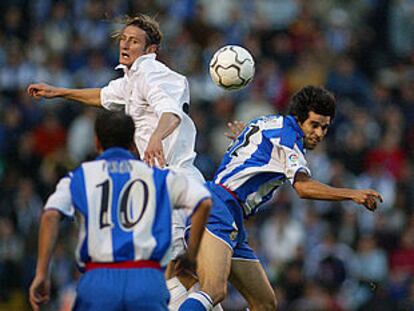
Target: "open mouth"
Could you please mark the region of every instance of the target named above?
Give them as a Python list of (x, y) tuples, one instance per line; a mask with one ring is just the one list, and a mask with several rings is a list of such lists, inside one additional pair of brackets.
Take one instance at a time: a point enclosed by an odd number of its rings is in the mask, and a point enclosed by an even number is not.
[(130, 58), (129, 57), (129, 54), (125, 52), (121, 52), (121, 58), (126, 59)]

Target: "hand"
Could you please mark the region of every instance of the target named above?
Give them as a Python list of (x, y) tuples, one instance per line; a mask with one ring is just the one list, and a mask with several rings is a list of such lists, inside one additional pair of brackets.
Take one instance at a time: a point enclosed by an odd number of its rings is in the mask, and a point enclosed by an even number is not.
[(192, 256), (189, 255), (187, 251), (185, 253), (181, 255), (176, 258), (177, 262), (174, 269), (175, 270), (177, 275), (179, 275), (185, 272), (192, 274), (196, 273), (196, 259)]
[(29, 292), (29, 300), (33, 310), (36, 311), (40, 310), (40, 305), (48, 302), (50, 298), (50, 280), (46, 278), (36, 275), (30, 287)]
[(59, 96), (58, 89), (58, 88), (42, 83), (38, 83), (40, 84), (31, 84), (27, 89), (28, 94), (36, 99), (40, 99), (41, 97), (48, 98), (53, 98)]
[(153, 134), (151, 137), (146, 150), (144, 153), (144, 159), (143, 159), (146, 163), (152, 167), (155, 166), (158, 161), (158, 167), (163, 168), (166, 164), (166, 163), (164, 155), (162, 142), (161, 138), (156, 135)]
[(231, 140), (235, 139), (243, 130), (245, 126), (245, 123), (241, 121), (236, 121), (226, 123), (229, 129), (232, 132), (225, 132), (224, 135)]
[(363, 205), (369, 210), (374, 212), (377, 208), (377, 200), (381, 202), (382, 204), (383, 200), (383, 197), (378, 192), (371, 189), (368, 189), (364, 190), (354, 190), (354, 195), (351, 199), (358, 204)]

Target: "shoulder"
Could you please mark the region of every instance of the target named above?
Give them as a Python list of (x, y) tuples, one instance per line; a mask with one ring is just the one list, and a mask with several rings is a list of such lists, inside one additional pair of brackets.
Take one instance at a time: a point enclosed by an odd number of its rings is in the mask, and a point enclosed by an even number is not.
[(172, 70), (160, 61), (156, 59), (150, 58), (146, 58), (144, 59), (143, 59), (139, 66), (139, 70), (138, 71), (143, 74), (150, 74), (156, 72), (168, 72)]
[(141, 64), (140, 63), (139, 73), (147, 77), (172, 78), (175, 80), (187, 80), (184, 76), (168, 67), (167, 65), (156, 59), (148, 58), (144, 60), (143, 60)]
[(268, 115), (252, 121), (260, 126), (263, 132), (265, 137), (269, 139), (277, 139), (279, 144), (292, 149), (301, 139), (297, 132), (291, 125), (289, 121), (285, 116), (281, 115)]
[(287, 128), (283, 128), (280, 137), (280, 145), (293, 149), (295, 145), (298, 141), (299, 139), (297, 133), (291, 129)]

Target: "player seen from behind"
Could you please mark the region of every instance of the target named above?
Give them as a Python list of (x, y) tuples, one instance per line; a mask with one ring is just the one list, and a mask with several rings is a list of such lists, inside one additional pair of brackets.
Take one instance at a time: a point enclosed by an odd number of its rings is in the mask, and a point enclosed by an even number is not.
[(168, 310), (169, 295), (162, 269), (169, 263), (172, 253), (172, 209), (182, 209), (193, 221), (192, 235), (189, 248), (180, 261), (186, 267), (194, 267), (198, 249), (211, 204), (209, 192), (198, 183), (192, 182), (183, 175), (171, 171), (152, 168), (136, 158), (129, 150), (136, 150), (134, 143), (134, 124), (131, 118), (123, 113), (112, 113), (106, 112), (98, 116), (95, 126), (97, 150), (102, 154), (96, 159), (82, 164), (59, 181), (55, 191), (48, 199), (41, 219), (36, 274), (30, 288), (30, 302), (34, 310), (39, 310), (40, 305), (48, 301), (50, 293), (50, 265), (53, 249), (56, 244), (60, 220), (64, 217), (77, 217), (79, 221), (79, 237), (76, 257), (79, 267), (85, 272), (78, 284), (74, 310)]

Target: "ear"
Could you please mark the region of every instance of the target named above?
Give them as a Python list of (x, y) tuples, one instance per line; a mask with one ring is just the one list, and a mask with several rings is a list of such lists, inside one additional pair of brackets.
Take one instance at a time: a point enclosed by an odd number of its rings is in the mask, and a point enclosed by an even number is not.
[(95, 148), (98, 153), (102, 153), (103, 152), (103, 148), (100, 141), (99, 140), (97, 136), (95, 136)]
[(156, 53), (158, 50), (158, 46), (156, 44), (152, 44), (148, 46), (147, 46), (145, 50), (145, 53), (149, 54), (150, 53)]

